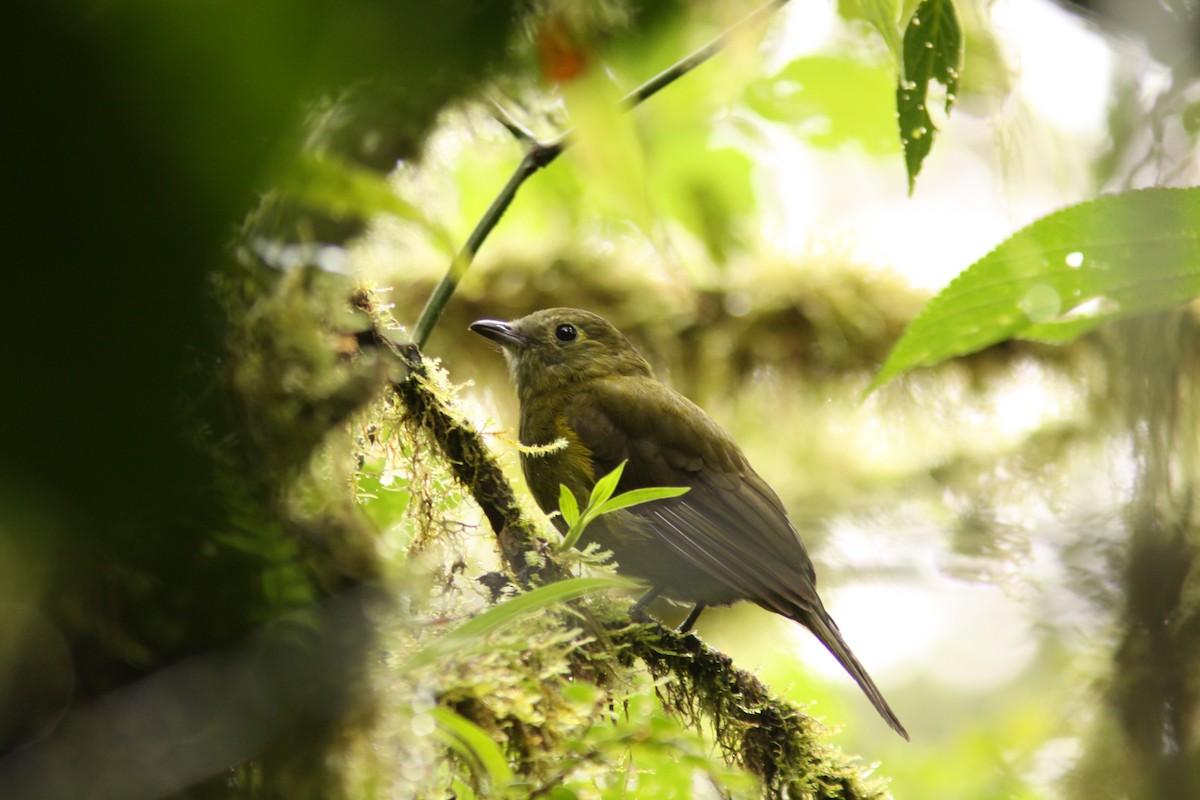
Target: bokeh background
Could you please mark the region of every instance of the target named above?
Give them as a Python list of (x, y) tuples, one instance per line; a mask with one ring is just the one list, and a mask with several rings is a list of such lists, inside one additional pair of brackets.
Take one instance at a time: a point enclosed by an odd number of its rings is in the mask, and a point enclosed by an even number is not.
[[(1050, 2), (960, 4), (967, 39), (961, 89), (910, 197), (892, 111), (892, 73), (885, 48), (847, 4), (790, 4), (768, 30), (656, 97), (531, 180), (481, 253), (429, 345), (485, 410), (501, 441), (515, 439), (516, 404), (497, 352), (464, 330), (474, 318), (512, 318), (549, 305), (579, 306), (602, 313), (627, 333), (671, 384), (697, 401), (732, 432), (787, 504), (814, 553), (823, 594), (843, 630), (913, 732), (913, 744), (895, 741), (835, 662), (804, 630), (751, 606), (706, 612), (698, 635), (841, 731), (835, 740), (848, 751), (878, 760), (897, 797), (1126, 796), (1102, 765), (1087, 761), (1105, 727), (1102, 705), (1122, 631), (1123, 564), (1138, 458), (1114, 384), (1124, 380), (1116, 357), (1123, 333), (1110, 330), (1063, 348), (1009, 343), (862, 396), (873, 372), (924, 299), (1014, 231), (1044, 214), (1103, 192), (1152, 185), (1193, 185), (1200, 176), (1191, 113), (1195, 10), (1170, 31), (1158, 27), (1144, 3), (1135, 27), (1116, 6), (1090, 9)], [(485, 110), (453, 117), (429, 143), (437, 162), (397, 176), (398, 186), (429, 193), (439, 219), (460, 220), (455, 239), (462, 240), (520, 156), (519, 144)], [(395, 270), (396, 253), (421, 253), (410, 224), (379, 228), (358, 256), (392, 291), (399, 319), (414, 319), (445, 261), (416, 258)], [(611, 82), (626, 91), (713, 31), (695, 22), (609, 43), (602, 60)], [(569, 86), (541, 106), (515, 106), (527, 126), (551, 136), (573, 98)], [(665, 604), (656, 609), (668, 620), (681, 616)]]
[[(1146, 422), (1130, 399), (1153, 393), (1141, 364), (1193, 365), (1194, 308), (1132, 328), (1112, 325), (1063, 347), (1009, 342), (863, 393), (892, 346), (926, 299), (1013, 232), (1049, 212), (1107, 191), (1200, 183), (1200, 11), (1194, 2), (956, 1), (966, 53), (952, 112), (931, 100), (938, 137), (910, 194), (894, 116), (896, 64), (866, 17), (872, 2), (796, 0), (638, 108), (618, 114), (613, 101), (744, 17), (751, 3), (479, 3), (454, 8), (411, 3), (81, 3), (18, 1), (5, 11), (5, 245), (0, 462), (0, 642), (0, 777), (15, 781), (65, 729), (88, 731), (72, 714), (166, 669), (255, 641), (271, 675), (290, 672), (293, 641), (334, 626), (347, 634), (297, 669), (324, 699), (247, 681), (246, 696), (279, 706), (242, 738), (131, 790), (151, 751), (92, 788), (101, 797), (306, 791), (355, 797), (416, 794), (430, 768), (402, 761), (415, 779), (354, 757), (311, 783), (301, 764), (346, 738), (340, 697), (384, 646), (399, 649), (416, 627), (484, 605), (484, 596), (412, 602), (440, 579), (464, 585), (496, 565), (478, 510), (437, 470), (416, 469), (410, 448), (372, 447), (388, 416), (378, 369), (341, 366), (363, 323), (330, 300), (368, 286), (407, 329), (524, 152), (497, 113), (548, 140), (572, 128), (573, 147), (527, 182), (468, 270), (424, 350), (444, 367), (464, 413), (486, 432), (518, 488), (515, 403), (500, 356), (466, 324), (559, 305), (589, 308), (621, 327), (667, 380), (727, 427), (788, 506), (814, 557), (826, 605), (913, 735), (910, 745), (896, 739), (814, 639), (796, 625), (749, 606), (706, 611), (697, 634), (834, 729), (832, 741), (888, 778), (894, 797), (1014, 798), (1169, 797), (1162, 786), (1200, 786), (1195, 696), (1167, 730), (1139, 730), (1120, 709), (1155, 661), (1130, 651), (1128, 548), (1144, 483)], [(1171, 427), (1173, 498), (1192, 496), (1194, 428)], [(404, 597), (403, 612), (362, 599), (330, 611), (329, 600), (378, 581)], [(388, 727), (390, 680), (377, 678), (384, 700), (352, 724), (362, 742)], [(1155, 785), (1143, 771), (1165, 747), (1187, 779)], [(1177, 373), (1175, 418), (1189, 420), (1192, 373)], [(1185, 578), (1176, 619), (1196, 619), (1196, 579)], [(312, 607), (316, 617), (264, 634), (262, 624)], [(254, 262), (270, 277), (248, 277), (228, 264)], [(1197, 666), (1197, 652), (1180, 650), (1174, 670)], [(660, 602), (653, 611), (672, 622), (684, 611)], [(428, 545), (439, 524), (453, 544)]]

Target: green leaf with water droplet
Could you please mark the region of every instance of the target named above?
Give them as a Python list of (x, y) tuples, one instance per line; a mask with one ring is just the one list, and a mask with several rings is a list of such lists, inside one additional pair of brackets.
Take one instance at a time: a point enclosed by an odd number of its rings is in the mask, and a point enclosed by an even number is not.
[(936, 81), (946, 87), (945, 111), (949, 114), (957, 92), (963, 43), (961, 30), (952, 0), (923, 0), (916, 9), (906, 28), (903, 43), (903, 69), (896, 92), (896, 99), (901, 141), (904, 148), (910, 195), (923, 162), (931, 150), (935, 127), (927, 107), (930, 81)]
[(1177, 189), (1157, 188), (1108, 195), (1054, 212), (1021, 229), (959, 275), (922, 310), (907, 329), (870, 386), (869, 391), (918, 366), (935, 364), (1012, 338), (1065, 343), (1110, 320), (1169, 309), (1200, 296), (1200, 188)]

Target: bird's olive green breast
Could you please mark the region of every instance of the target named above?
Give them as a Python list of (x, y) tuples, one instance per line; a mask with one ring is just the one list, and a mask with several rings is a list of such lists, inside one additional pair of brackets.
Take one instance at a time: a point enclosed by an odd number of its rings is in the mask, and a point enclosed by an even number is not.
[[(581, 442), (578, 435), (567, 423), (566, 411), (571, 399), (569, 392), (546, 394), (522, 404), (520, 431), (521, 444), (528, 446), (548, 445), (561, 439), (566, 441), (565, 448), (537, 454), (522, 453), (522, 467), (529, 488), (539, 506), (548, 514), (559, 508), (560, 483), (570, 489), (582, 508), (585, 504), (595, 480), (592, 452)], [(555, 517), (557, 525), (562, 519)]]

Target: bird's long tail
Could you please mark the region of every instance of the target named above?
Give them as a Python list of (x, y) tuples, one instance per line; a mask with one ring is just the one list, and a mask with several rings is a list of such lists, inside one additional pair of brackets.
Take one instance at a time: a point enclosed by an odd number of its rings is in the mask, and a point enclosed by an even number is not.
[(894, 730), (906, 740), (910, 737), (874, 682), (848, 646), (834, 621), (819, 603), (817, 608), (798, 610), (789, 616), (809, 628), (814, 634), (854, 679), (878, 712), (889, 725)]

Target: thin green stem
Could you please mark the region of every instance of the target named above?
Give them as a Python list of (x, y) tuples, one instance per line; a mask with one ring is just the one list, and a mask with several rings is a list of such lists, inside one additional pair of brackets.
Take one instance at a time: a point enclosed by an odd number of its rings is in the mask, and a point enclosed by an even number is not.
[(492, 100), (494, 118), (499, 122), (519, 141), (527, 145), (531, 144), (537, 141), (536, 135), (521, 123), (499, 102)]
[[(527, 144), (527, 151), (510, 178), (479, 221), (426, 303), (413, 333), (413, 339), (418, 348), (423, 348), (455, 290), (474, 260), (481, 246), (499, 222), (525, 181), (533, 174), (553, 162), (570, 144), (569, 131), (548, 142), (541, 142), (500, 108), (500, 114), (497, 118), (517, 139)], [(713, 57), (740, 31), (757, 23), (782, 7), (789, 0), (770, 0), (702, 47), (633, 90), (622, 99), (621, 104), (631, 109)]]
[(722, 50), (734, 36), (758, 23), (784, 6), (790, 0), (769, 0), (705, 45), (661, 72), (627, 94), (620, 102), (630, 108), (635, 107), (659, 91), (704, 63)]
[(413, 341), (419, 348), (423, 348), (450, 298), (489, 234), (499, 221), (515, 197), (517, 192), (530, 175), (552, 162), (562, 152), (562, 144), (545, 144), (534, 142), (509, 179), (482, 217), (453, 261), (449, 269), (435, 288), (423, 310), (413, 334)]

